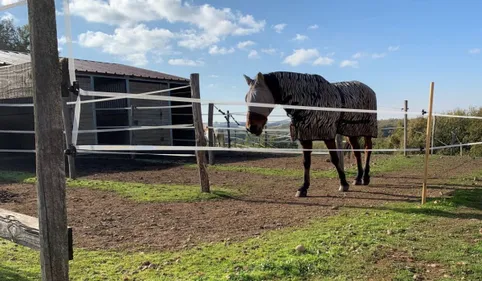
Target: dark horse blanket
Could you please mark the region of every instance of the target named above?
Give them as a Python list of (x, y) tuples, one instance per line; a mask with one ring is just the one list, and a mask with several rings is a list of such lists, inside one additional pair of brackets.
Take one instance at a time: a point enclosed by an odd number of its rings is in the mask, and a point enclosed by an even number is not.
[[(376, 110), (377, 106), (376, 94), (369, 86), (357, 81), (330, 83), (319, 75), (305, 74), (290, 72), (272, 72), (263, 75), (266, 84), (272, 93), (276, 103), (280, 104), (335, 108), (365, 109)], [(285, 109), (291, 120), (291, 136), (293, 140), (323, 140), (334, 139), (337, 134), (350, 137), (356, 137), (363, 136), (376, 138), (378, 134), (377, 117), (376, 113), (343, 112), (297, 109)]]

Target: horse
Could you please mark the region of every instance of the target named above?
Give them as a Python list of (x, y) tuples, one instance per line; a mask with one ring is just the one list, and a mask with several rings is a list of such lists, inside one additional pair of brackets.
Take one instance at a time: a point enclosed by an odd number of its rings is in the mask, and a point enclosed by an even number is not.
[[(260, 136), (266, 124), (275, 104), (288, 105), (313, 106), (317, 107), (362, 109), (377, 110), (377, 100), (375, 92), (368, 86), (358, 81), (347, 81), (331, 83), (318, 74), (311, 74), (282, 71), (277, 71), (264, 74), (259, 71), (254, 80), (243, 74), (249, 88), (245, 98), (246, 103), (261, 103), (272, 104), (273, 107), (264, 107), (248, 105), (246, 120), (246, 129), (249, 133)], [(347, 192), (350, 186), (346, 178), (345, 171), (339, 166), (340, 162), (336, 150), (335, 136), (339, 134), (346, 137), (356, 159), (358, 172), (353, 185), (370, 185), (370, 161), (372, 145), (372, 139), (378, 136), (377, 113), (328, 111), (285, 108), (287, 115), (291, 119), (290, 130), (292, 141), (298, 140), (303, 148), (311, 150), (313, 146), (313, 141), (324, 141), (329, 151), (330, 159), (337, 171), (340, 184), (338, 191)], [(296, 197), (307, 197), (310, 184), (311, 151), (303, 151), (304, 180), (302, 186), (296, 191)], [(360, 137), (364, 137), (365, 151), (365, 167), (363, 168), (360, 149), (360, 145), (358, 141)]]

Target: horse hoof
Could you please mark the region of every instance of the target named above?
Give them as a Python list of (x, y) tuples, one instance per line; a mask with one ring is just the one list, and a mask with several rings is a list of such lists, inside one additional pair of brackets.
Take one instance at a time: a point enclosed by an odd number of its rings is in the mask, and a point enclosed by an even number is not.
[(307, 197), (307, 191), (297, 191), (296, 195), (294, 196), (297, 197)]
[(340, 185), (339, 190), (341, 192), (347, 192), (349, 189), (349, 185)]
[(370, 181), (370, 178), (364, 178), (363, 181), (363, 185), (369, 185)]
[(358, 179), (356, 179), (355, 181), (354, 179), (353, 185), (362, 185), (362, 180)]

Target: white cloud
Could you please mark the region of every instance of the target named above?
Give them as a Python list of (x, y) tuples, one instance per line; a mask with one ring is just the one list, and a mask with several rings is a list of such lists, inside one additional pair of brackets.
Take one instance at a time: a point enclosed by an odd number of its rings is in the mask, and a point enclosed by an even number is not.
[(217, 85), (212, 83), (208, 85), (209, 88), (213, 88), (217, 87)]
[(334, 61), (334, 59), (327, 57), (318, 57), (313, 63), (313, 65), (332, 65)]
[(285, 53), (284, 52), (280, 52), (280, 56), (282, 59), (285, 55)]
[(213, 75), (211, 75), (208, 77), (215, 78), (219, 78), (219, 76), (217, 75), (211, 74)]
[(398, 46), (390, 46), (388, 47), (388, 51), (392, 52), (397, 51), (398, 51), (400, 46), (396, 45)]
[(208, 33), (219, 36), (226, 35), (247, 35), (260, 32), (264, 29), (266, 23), (264, 20), (256, 21), (252, 15), (243, 15), (240, 13), (234, 13), (228, 8), (218, 9), (208, 4), (199, 5), (199, 6), (188, 3), (184, 3), (180, 0), (108, 0), (107, 2), (98, 0), (72, 0), (70, 4), (70, 9), (72, 14), (83, 17), (88, 21), (113, 25), (119, 25), (137, 23), (143, 21), (147, 21), (164, 20), (170, 23), (182, 22), (191, 24)]
[(2, 0), (1, 3), (2, 5), (6, 5), (13, 4), (21, 1), (17, 0)]
[(309, 26), (308, 29), (313, 29), (311, 30), (317, 29), (320, 27), (316, 24), (313, 25)]
[(278, 33), (281, 33), (287, 25), (288, 24), (282, 23), (281, 24), (277, 24), (271, 27)]
[(363, 57), (367, 55), (366, 54), (361, 52), (359, 52), (355, 53), (352, 57), (354, 59), (358, 59)]
[(269, 49), (261, 49), (261, 52), (271, 55), (277, 54), (275, 53), (277, 52), (276, 49), (272, 48), (267, 48)]
[(62, 44), (62, 45), (66, 43), (67, 41), (66, 37), (64, 36), (60, 36), (62, 37), (58, 38), (58, 44)]
[(168, 30), (156, 28), (154, 29), (148, 29), (145, 25), (141, 24), (134, 27), (120, 27), (115, 29), (114, 34), (108, 34), (101, 32), (88, 31), (79, 35), (78, 38), (79, 44), (84, 47), (93, 48), (101, 48), (102, 51), (109, 54), (119, 56), (126, 60), (138, 66), (141, 66), (147, 64), (147, 53), (152, 52), (159, 54), (166, 54), (171, 51), (170, 40), (174, 38), (174, 34)]
[(316, 59), (320, 56), (318, 50), (314, 49), (296, 49), (292, 54), (288, 56), (284, 59), (283, 63), (288, 64), (292, 66), (296, 66), (300, 65), (304, 63), (307, 63)]
[(474, 49), (470, 49), (469, 52), (471, 54), (479, 54), (481, 51), (481, 49), (477, 48), (472, 48)]
[(329, 53), (325, 56), (331, 57), (335, 55), (335, 52), (330, 52), (332, 53)]
[[(117, 30), (127, 30), (140, 25), (145, 26), (144, 23), (159, 21), (163, 21), (171, 24), (184, 23), (189, 25), (188, 29), (182, 29), (178, 32), (172, 32), (166, 29), (171, 34), (168, 39), (177, 41), (177, 46), (191, 50), (208, 48), (224, 40), (230, 36), (244, 36), (261, 32), (265, 29), (266, 21), (256, 19), (251, 15), (233, 11), (228, 8), (216, 8), (208, 4), (196, 5), (179, 0), (71, 0), (70, 7), (72, 15), (81, 17), (89, 22), (102, 23), (113, 26), (117, 26)], [(132, 37), (141, 38), (133, 34), (126, 34), (126, 38), (121, 38), (115, 34), (102, 34), (118, 38), (116, 44), (129, 45), (125, 42), (132, 42)], [(166, 36), (160, 36), (161, 40), (152, 37), (140, 40), (145, 43), (148, 41), (165, 42)], [(160, 28), (145, 28), (147, 32), (156, 33)], [(154, 44), (153, 49), (162, 49), (167, 45), (162, 43), (159, 47)]]
[(293, 40), (298, 41), (303, 41), (308, 39), (308, 36), (299, 34), (295, 34), (297, 35), (293, 38)]
[(238, 43), (237, 46), (240, 49), (245, 49), (247, 47), (255, 45), (256, 43), (250, 40), (246, 41), (243, 41)]
[(187, 30), (180, 33), (176, 34), (176, 38), (181, 38), (177, 43), (178, 46), (186, 48), (192, 50), (199, 49), (203, 49), (208, 47), (219, 42), (220, 38), (216, 36), (208, 34), (200, 34), (194, 30), (190, 29), (192, 30)]
[(372, 53), (372, 58), (375, 59), (377, 59), (382, 58), (386, 56), (386, 53), (374, 53), (373, 55)]
[(350, 60), (344, 60), (340, 63), (340, 67), (342, 68), (347, 67), (358, 68), (358, 65), (359, 67), (358, 61)]
[(236, 50), (232, 47), (228, 49), (224, 47), (219, 48), (217, 45), (212, 45), (209, 50), (209, 54), (214, 55), (224, 55), (232, 53)]
[(6, 12), (1, 16), (0, 20), (4, 21), (5, 20), (11, 20), (15, 25), (18, 21), (18, 19), (12, 14), (8, 12)]
[(259, 58), (258, 52), (255, 50), (251, 50), (249, 54), (248, 53), (248, 58), (253, 59)]
[(197, 60), (197, 61), (181, 58), (177, 58), (179, 59), (169, 59), (168, 62), (170, 65), (177, 66), (200, 66), (204, 65), (204, 62), (200, 60)]

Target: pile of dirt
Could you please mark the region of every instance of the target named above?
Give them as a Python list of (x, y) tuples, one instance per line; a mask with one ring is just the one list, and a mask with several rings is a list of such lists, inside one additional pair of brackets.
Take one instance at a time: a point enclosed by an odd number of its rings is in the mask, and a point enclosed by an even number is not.
[(13, 193), (5, 190), (0, 190), (0, 203), (7, 203), (14, 202), (16, 197), (18, 197), (18, 194)]

